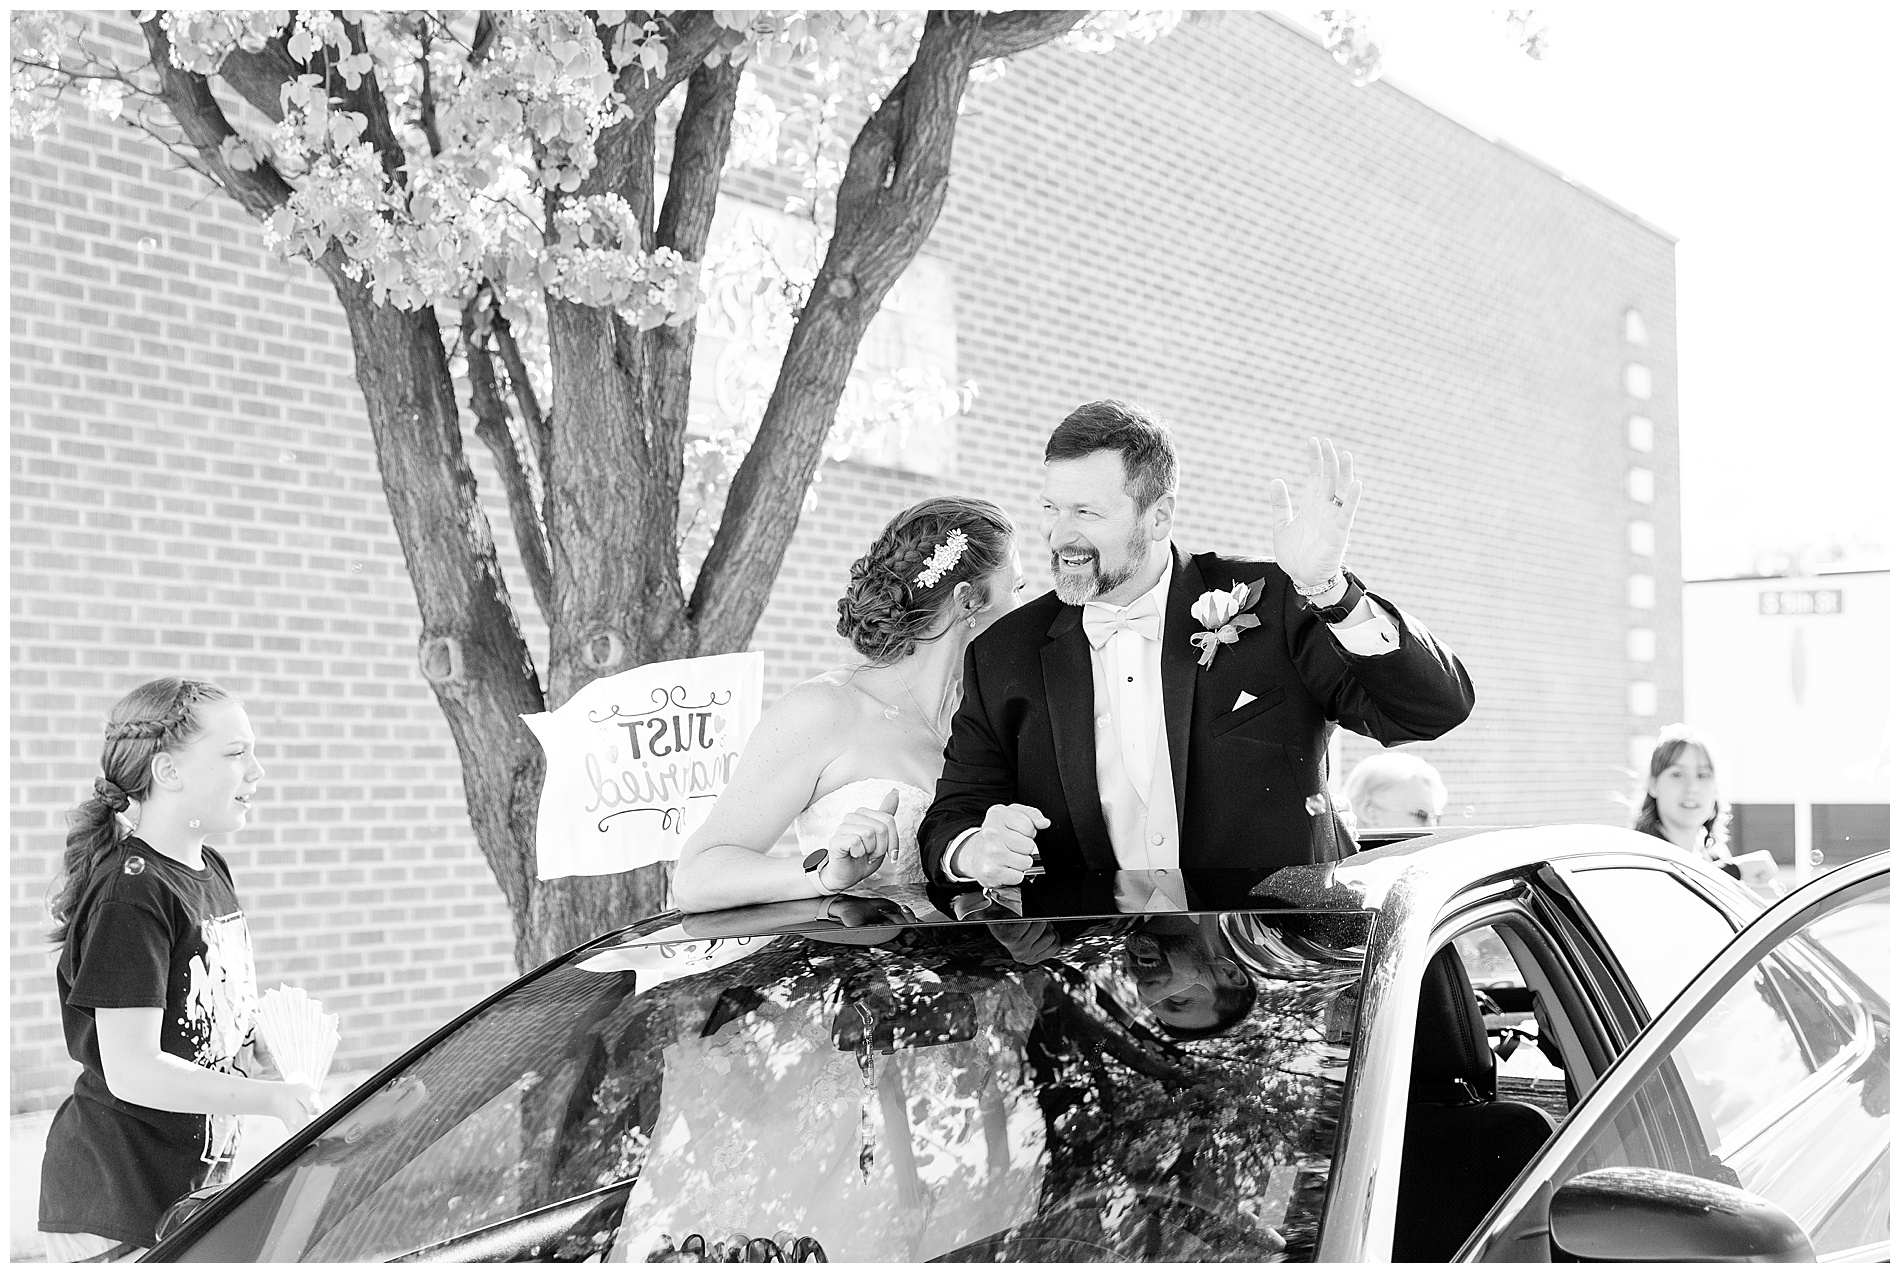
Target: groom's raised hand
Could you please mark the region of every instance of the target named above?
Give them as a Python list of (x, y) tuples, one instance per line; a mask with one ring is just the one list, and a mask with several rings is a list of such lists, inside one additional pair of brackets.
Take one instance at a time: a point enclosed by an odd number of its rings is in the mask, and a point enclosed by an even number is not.
[(1275, 562), (1297, 584), (1313, 588), (1339, 572), (1364, 484), (1354, 478), (1352, 455), (1336, 451), (1331, 439), (1309, 439), (1309, 473), (1296, 505), (1285, 482), (1277, 477), (1269, 483), (1268, 496)]
[(950, 870), (988, 888), (1018, 884), (1036, 863), (1035, 836), (1038, 830), (1047, 828), (1051, 823), (1038, 809), (1024, 804), (991, 805), (980, 828), (958, 845)]

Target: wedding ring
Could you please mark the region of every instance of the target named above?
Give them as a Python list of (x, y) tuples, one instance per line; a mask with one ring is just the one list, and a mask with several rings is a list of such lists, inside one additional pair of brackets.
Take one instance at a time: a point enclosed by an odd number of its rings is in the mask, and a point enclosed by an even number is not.
[(1332, 503), (1337, 507), (1344, 507), (1344, 501), (1335, 493), (1331, 498)]

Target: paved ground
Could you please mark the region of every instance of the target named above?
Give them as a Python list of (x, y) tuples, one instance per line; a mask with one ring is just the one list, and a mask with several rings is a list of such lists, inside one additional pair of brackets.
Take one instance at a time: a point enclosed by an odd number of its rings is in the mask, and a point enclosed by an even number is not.
[[(12, 1116), (10, 1123), (9, 1188), (10, 1208), (9, 1261), (14, 1263), (43, 1261), (43, 1249), (37, 1228), (38, 1196), (45, 1137), (54, 1113), (50, 1111)], [(245, 1117), (235, 1173), (242, 1174), (275, 1148), (284, 1138), (283, 1124), (270, 1117)], [(328, 1106), (367, 1076), (365, 1072), (329, 1076), (323, 1086), (323, 1103)]]

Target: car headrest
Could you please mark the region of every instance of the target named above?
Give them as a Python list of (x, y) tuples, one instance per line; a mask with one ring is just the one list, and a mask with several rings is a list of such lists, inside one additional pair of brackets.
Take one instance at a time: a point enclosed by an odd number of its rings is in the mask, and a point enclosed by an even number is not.
[(1449, 945), (1440, 950), (1429, 962), (1421, 988), (1412, 1067), (1412, 1099), (1443, 1103), (1459, 1103), (1473, 1099), (1493, 1100), (1496, 1093), (1495, 1063), (1476, 996), (1455, 948)]

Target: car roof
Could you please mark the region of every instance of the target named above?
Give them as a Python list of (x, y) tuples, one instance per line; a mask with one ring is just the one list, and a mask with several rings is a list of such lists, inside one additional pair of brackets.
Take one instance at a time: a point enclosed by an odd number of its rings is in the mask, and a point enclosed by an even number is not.
[[(1618, 827), (1571, 824), (1539, 827), (1463, 827), (1414, 832), (1383, 832), (1365, 837), (1374, 846), (1336, 862), (1267, 869), (1190, 869), (1171, 872), (1092, 872), (1060, 880), (1035, 879), (1016, 889), (954, 890), (933, 885), (853, 925), (865, 940), (908, 927), (950, 923), (1109, 918), (1128, 913), (1118, 902), (1118, 890), (1145, 883), (1144, 896), (1171, 877), (1170, 894), (1188, 903), (1160, 908), (1204, 913), (1383, 910), (1404, 896), (1410, 909), (1438, 904), (1466, 887), (1528, 866), (1574, 858), (1610, 856), (1687, 863), (1700, 861), (1665, 841)], [(684, 915), (674, 911), (610, 935), (619, 942), (837, 931), (838, 922), (814, 918), (812, 899)]]

